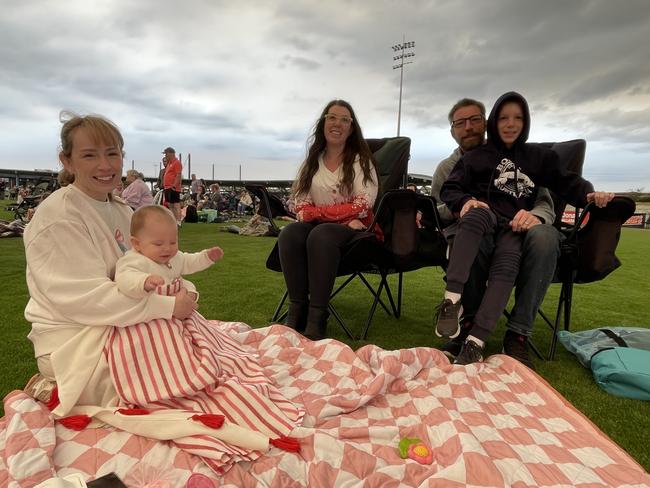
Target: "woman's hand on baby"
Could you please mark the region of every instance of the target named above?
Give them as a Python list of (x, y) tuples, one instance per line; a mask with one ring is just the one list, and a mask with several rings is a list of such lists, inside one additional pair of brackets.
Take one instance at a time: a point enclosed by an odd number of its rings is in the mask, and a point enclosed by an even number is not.
[(214, 247), (207, 250), (207, 253), (210, 259), (214, 262), (218, 261), (222, 258), (224, 254), (223, 250), (219, 247)]
[(587, 200), (588, 204), (594, 202), (597, 207), (604, 207), (614, 198), (615, 194), (610, 192), (591, 192), (586, 195)]
[(165, 280), (161, 276), (157, 275), (149, 275), (146, 279), (144, 285), (144, 289), (146, 292), (150, 292), (154, 290), (159, 286), (165, 285)]
[(466, 201), (462, 208), (461, 207), (460, 216), (461, 218), (469, 211), (474, 208), (484, 208), (488, 209), (489, 205), (486, 203), (473, 198), (471, 199)]
[(198, 309), (198, 304), (194, 301), (188, 292), (186, 288), (182, 288), (175, 296), (175, 300), (173, 312), (173, 316), (180, 319), (184, 319), (190, 316), (197, 307)]

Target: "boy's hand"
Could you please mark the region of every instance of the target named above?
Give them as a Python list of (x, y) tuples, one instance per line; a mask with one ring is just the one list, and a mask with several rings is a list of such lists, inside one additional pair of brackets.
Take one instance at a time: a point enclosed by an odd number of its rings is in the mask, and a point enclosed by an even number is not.
[(161, 276), (157, 275), (149, 275), (146, 279), (144, 285), (144, 289), (146, 292), (150, 292), (156, 289), (156, 287), (161, 286), (165, 284), (165, 280)]
[(214, 247), (207, 250), (208, 257), (214, 262), (218, 261), (222, 258), (224, 254), (223, 250), (219, 247)]
[(473, 198), (466, 201), (462, 208), (461, 207), (460, 216), (461, 218), (469, 211), (474, 208), (484, 208), (489, 209), (489, 205), (486, 203)]

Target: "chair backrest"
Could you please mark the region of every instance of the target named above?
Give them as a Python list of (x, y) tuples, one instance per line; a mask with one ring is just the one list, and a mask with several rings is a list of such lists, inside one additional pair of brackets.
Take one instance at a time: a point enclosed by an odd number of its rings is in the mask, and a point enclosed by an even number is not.
[(262, 216), (268, 218), (276, 218), (284, 216), (295, 217), (295, 215), (288, 211), (280, 198), (270, 193), (265, 185), (257, 184), (246, 184), (245, 187), (247, 191), (259, 199), (259, 206), (257, 213)]
[(385, 192), (380, 200), (375, 221), (381, 226), (384, 240), (384, 247), (390, 251), (396, 264), (400, 266), (413, 258), (417, 253), (419, 241), (419, 236), (416, 219), (418, 204), (418, 195), (411, 190), (398, 189)]
[[(552, 149), (558, 156), (561, 164), (564, 169), (582, 175), (584, 161), (586, 149), (586, 141), (582, 139), (576, 139), (562, 142), (553, 142), (539, 143), (539, 145)], [(555, 213), (555, 218), (554, 225), (560, 228), (565, 207), (566, 207), (566, 201), (553, 192), (550, 193), (553, 201)]]
[[(388, 137), (390, 138), (372, 139), (365, 139), (377, 163), (380, 181), (380, 192), (384, 192), (405, 186), (408, 174), (408, 162), (410, 158), (410, 150), (411, 140), (407, 137)], [(381, 198), (378, 198), (374, 208), (378, 208), (378, 203)]]
[(280, 230), (272, 219), (284, 216), (295, 218), (295, 215), (288, 211), (278, 197), (269, 193), (265, 185), (257, 184), (248, 184), (244, 186), (248, 192), (259, 200), (259, 205), (257, 209), (257, 214), (268, 219), (271, 227), (271, 231), (268, 235), (278, 235)]

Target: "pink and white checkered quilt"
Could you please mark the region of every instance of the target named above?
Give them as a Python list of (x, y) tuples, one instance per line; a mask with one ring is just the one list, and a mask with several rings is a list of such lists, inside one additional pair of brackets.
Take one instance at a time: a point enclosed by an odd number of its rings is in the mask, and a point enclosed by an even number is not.
[[(109, 429), (87, 429), (78, 433), (53, 423), (46, 408), (23, 393), (14, 391), (5, 398), (5, 416), (0, 422), (0, 487), (31, 486), (50, 477), (80, 472), (89, 480), (112, 471), (124, 479), (133, 479), (134, 471), (146, 467), (174, 480), (173, 486), (183, 487), (192, 473), (201, 473), (211, 478), (215, 486), (230, 487), (487, 487), (650, 487), (650, 475), (536, 374), (506, 356), (493, 356), (483, 364), (453, 367), (439, 351), (427, 348), (386, 351), (371, 345), (355, 351), (335, 340), (312, 342), (282, 325), (253, 330), (241, 323), (219, 323), (237, 340), (258, 352), (262, 366), (283, 394), (307, 411), (302, 425), (290, 435), (301, 439), (301, 452), (297, 454), (274, 448), (256, 461), (238, 463), (222, 477), (211, 472), (199, 459), (168, 444)], [(400, 437), (418, 437), (432, 447), (435, 461), (429, 466), (400, 458), (397, 448)]]

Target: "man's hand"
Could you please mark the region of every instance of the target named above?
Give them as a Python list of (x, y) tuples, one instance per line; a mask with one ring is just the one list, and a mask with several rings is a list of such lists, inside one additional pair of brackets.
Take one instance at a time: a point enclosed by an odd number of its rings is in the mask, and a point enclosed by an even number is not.
[(525, 232), (529, 230), (534, 226), (542, 223), (540, 219), (536, 216), (525, 209), (520, 209), (511, 221), (510, 224), (513, 232)]
[(224, 254), (223, 250), (219, 247), (214, 247), (207, 250), (208, 257), (214, 262), (218, 261), (222, 258)]
[(158, 275), (149, 275), (146, 279), (144, 283), (144, 289), (146, 292), (150, 292), (154, 290), (159, 286), (165, 285), (165, 279)]
[(298, 222), (302, 222), (303, 220), (303, 212), (301, 209), (296, 215), (296, 219)]
[(604, 207), (614, 198), (615, 194), (610, 192), (592, 192), (587, 194), (587, 203), (594, 203), (598, 207)]
[(488, 209), (489, 205), (486, 203), (473, 198), (465, 202), (465, 203), (461, 209), (460, 214), (461, 219), (467, 212), (474, 208), (484, 208)]
[(192, 299), (188, 293), (187, 289), (181, 288), (179, 292), (175, 296), (175, 300), (173, 312), (173, 316), (179, 319), (184, 319), (190, 316), (197, 307), (198, 309), (198, 304)]
[(357, 219), (351, 220), (353, 221), (348, 222), (347, 226), (355, 230), (364, 230), (365, 228), (364, 224), (359, 220)]

